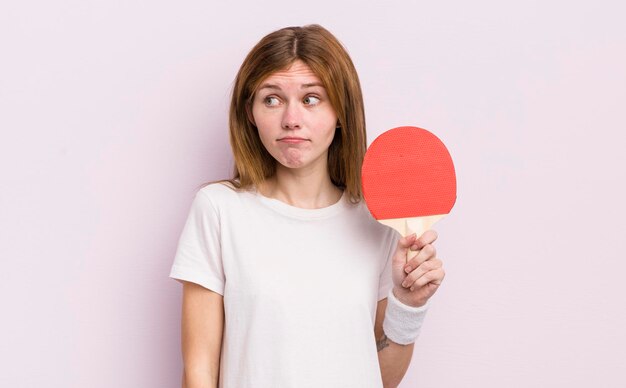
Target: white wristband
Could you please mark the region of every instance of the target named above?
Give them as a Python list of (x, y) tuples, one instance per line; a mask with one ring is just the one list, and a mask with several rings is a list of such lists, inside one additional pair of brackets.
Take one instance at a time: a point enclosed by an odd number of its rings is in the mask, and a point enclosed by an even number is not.
[(420, 332), (421, 327), (427, 311), (430, 304), (428, 300), (425, 305), (418, 307), (414, 307), (404, 304), (397, 299), (393, 293), (393, 288), (389, 292), (388, 299), (383, 326), (383, 331), (390, 340), (398, 344), (407, 345), (415, 342)]

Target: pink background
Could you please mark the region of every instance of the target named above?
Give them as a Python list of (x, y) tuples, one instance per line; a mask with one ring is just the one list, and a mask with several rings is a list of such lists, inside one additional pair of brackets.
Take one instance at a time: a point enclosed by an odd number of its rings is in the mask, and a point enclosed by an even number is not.
[(534, 1), (517, 3), (496, 1), (365, 4), (361, 1), (267, 2), (81, 1), (50, 2), (38, 0), (3, 4), (0, 8), (0, 145), (0, 252), (1, 344), (0, 387), (176, 387), (181, 373), (179, 334), (181, 286), (167, 276), (195, 188), (205, 181), (229, 175), (232, 164), (226, 129), (226, 111), (232, 80), (245, 54), (264, 34), (283, 26), (319, 22), (335, 33), (349, 49), (361, 77), (365, 95), (370, 143), (382, 131), (400, 125), (417, 125), (433, 131), (447, 144), (457, 166), (459, 196), (452, 214), (435, 226), (440, 235), (437, 245), (447, 273), (418, 340), (413, 361), (401, 387), (626, 387), (625, 229), (626, 33), (621, 2)]

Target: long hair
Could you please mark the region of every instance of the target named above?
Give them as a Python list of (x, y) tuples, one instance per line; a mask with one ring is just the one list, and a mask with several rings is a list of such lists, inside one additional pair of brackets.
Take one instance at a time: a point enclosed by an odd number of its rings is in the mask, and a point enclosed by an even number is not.
[(248, 113), (256, 92), (262, 81), (274, 72), (286, 69), (296, 60), (301, 60), (318, 76), (326, 88), (330, 102), (338, 118), (339, 125), (329, 148), (328, 157), (328, 171), (333, 184), (345, 190), (352, 202), (358, 202), (362, 198), (360, 170), (367, 145), (363, 98), (357, 73), (352, 61), (344, 47), (328, 30), (316, 24), (299, 27), (286, 27), (268, 34), (255, 45), (244, 60), (235, 79), (229, 111), (229, 138), (233, 153), (235, 164), (232, 178), (220, 181), (230, 183), (235, 189), (240, 190), (256, 187), (266, 179), (274, 175), (276, 170), (276, 161), (265, 148), (260, 139), (257, 129), (249, 119)]

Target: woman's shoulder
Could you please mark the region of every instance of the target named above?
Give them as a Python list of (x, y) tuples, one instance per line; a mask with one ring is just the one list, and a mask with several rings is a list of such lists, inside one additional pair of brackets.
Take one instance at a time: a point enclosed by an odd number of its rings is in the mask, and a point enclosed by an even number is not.
[(236, 189), (235, 185), (231, 181), (227, 180), (221, 180), (219, 181), (212, 181), (204, 184), (199, 188), (198, 192), (201, 192), (207, 194), (219, 193), (226, 192), (225, 190), (235, 191)]
[(211, 182), (203, 185), (197, 192), (197, 196), (201, 196), (208, 199), (215, 207), (223, 206), (233, 202), (241, 200), (242, 196), (250, 190), (248, 190), (237, 188), (231, 181), (225, 180), (221, 181)]

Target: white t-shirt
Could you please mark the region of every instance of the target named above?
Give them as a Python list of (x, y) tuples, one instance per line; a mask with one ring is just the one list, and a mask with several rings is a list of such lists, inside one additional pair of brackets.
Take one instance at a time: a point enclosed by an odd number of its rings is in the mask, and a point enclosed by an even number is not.
[(370, 214), (363, 201), (356, 205), (351, 204), (346, 193), (336, 204), (320, 209), (302, 209), (251, 191), (237, 192), (219, 182), (204, 187), (197, 192), (180, 238), (170, 277), (194, 282), (223, 295), (225, 314), (224, 336), (220, 364), (220, 387), (289, 388), (382, 387), (374, 330), (377, 302), (385, 297), (392, 286), (391, 260), (399, 235), (396, 231), (377, 222)]

